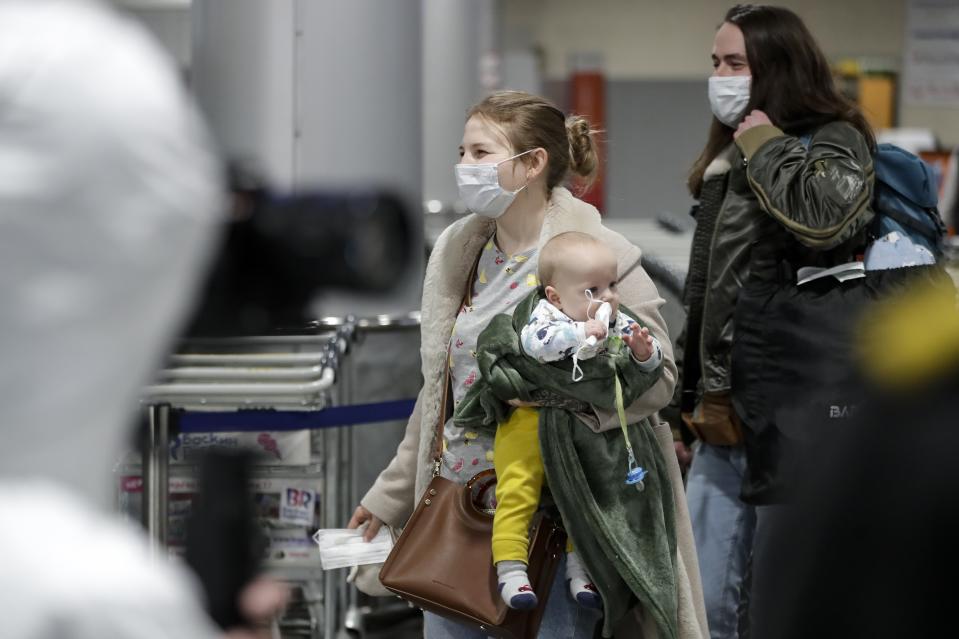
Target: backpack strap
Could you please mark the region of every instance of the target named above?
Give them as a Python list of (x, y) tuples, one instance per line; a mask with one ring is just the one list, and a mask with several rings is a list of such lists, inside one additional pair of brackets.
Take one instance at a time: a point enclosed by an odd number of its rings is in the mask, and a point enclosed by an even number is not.
[(946, 228), (944, 223), (936, 210), (922, 209), (927, 215), (929, 219), (934, 225), (936, 230), (933, 230), (910, 216), (894, 209), (890, 207), (886, 207), (880, 212), (884, 216), (890, 218), (899, 224), (923, 236), (932, 242), (938, 242), (942, 236), (946, 233)]

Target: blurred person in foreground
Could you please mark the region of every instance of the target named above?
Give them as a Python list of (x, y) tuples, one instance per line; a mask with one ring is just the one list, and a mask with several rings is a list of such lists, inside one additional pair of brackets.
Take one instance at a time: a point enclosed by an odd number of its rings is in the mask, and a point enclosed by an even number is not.
[(956, 573), (959, 568), (954, 547), (959, 530), (959, 483), (953, 470), (959, 441), (956, 416), (959, 405), (959, 314), (954, 287), (945, 284), (920, 286), (882, 303), (860, 328), (862, 407), (853, 422), (811, 441), (804, 452), (810, 469), (796, 487), (796, 501), (789, 507), (779, 509), (770, 521), (770, 541), (764, 560), (754, 564), (750, 637), (785, 639), (813, 637), (875, 638), (951, 636), (955, 625)]
[[(220, 633), (203, 612), (201, 594), (187, 572), (176, 565), (151, 559), (142, 533), (112, 514), (111, 467), (120, 454), (142, 385), (148, 381), (189, 306), (213, 246), (221, 213), (219, 168), (203, 126), (180, 86), (173, 67), (141, 31), (92, 2), (1, 0), (0, 11), (0, 287), (5, 306), (0, 316), (0, 427), (4, 444), (0, 449), (0, 621), (4, 638), (215, 637)], [(280, 585), (261, 581), (243, 593), (242, 606), (254, 621), (271, 617), (283, 603)]]

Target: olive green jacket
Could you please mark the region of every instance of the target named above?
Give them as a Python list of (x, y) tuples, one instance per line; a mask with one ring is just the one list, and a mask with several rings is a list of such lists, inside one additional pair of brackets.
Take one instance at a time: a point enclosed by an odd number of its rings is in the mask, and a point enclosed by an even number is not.
[(571, 382), (572, 358), (545, 364), (524, 353), (519, 335), (543, 294), (537, 289), (520, 302), (511, 315), (497, 315), (479, 335), (476, 358), (482, 375), (456, 407), (454, 421), (464, 428), (494, 432), (510, 416), (510, 399), (539, 402), (539, 440), (548, 487), (569, 534), (604, 602), (604, 637), (612, 637), (617, 624), (628, 615), (638, 601), (657, 628), (659, 639), (676, 639), (679, 635), (675, 515), (668, 468), (647, 418), (626, 426), (636, 463), (647, 472), (642, 493), (625, 482), (629, 459), (624, 431), (618, 429), (597, 433), (577, 418), (576, 402), (615, 410), (617, 378), (623, 403), (630, 404), (656, 383), (662, 374), (662, 365), (648, 372), (637, 366), (621, 338), (610, 338), (607, 351), (580, 363), (584, 375), (579, 382)]
[(815, 130), (807, 144), (769, 124), (748, 129), (707, 167), (700, 197), (684, 302), (687, 313), (684, 360), (693, 360), (700, 392), (727, 392), (730, 388), (730, 358), (733, 336), (733, 313), (740, 289), (748, 282), (773, 282), (786, 266), (830, 265), (848, 260), (873, 214), (870, 207), (874, 178), (872, 155), (865, 138), (850, 124), (836, 121)]

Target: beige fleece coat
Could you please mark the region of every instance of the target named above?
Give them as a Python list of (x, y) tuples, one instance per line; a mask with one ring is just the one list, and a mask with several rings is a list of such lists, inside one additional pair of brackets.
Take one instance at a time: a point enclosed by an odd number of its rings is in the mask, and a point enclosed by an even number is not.
[[(448, 343), (454, 322), (466, 289), (468, 275), (481, 249), (494, 231), (494, 222), (471, 214), (447, 228), (437, 240), (426, 269), (421, 310), (421, 351), (424, 385), (418, 397), (404, 437), (394, 458), (361, 501), (364, 507), (391, 526), (402, 528), (431, 478), (431, 443), (440, 416)], [(620, 302), (629, 307), (662, 343), (665, 363), (662, 379), (626, 410), (630, 424), (650, 415), (665, 458), (670, 466), (676, 515), (677, 551), (676, 559), (681, 639), (704, 639), (708, 636), (698, 564), (683, 486), (669, 426), (658, 422), (655, 412), (670, 402), (677, 375), (670, 342), (659, 308), (665, 303), (643, 269), (639, 265), (619, 281)], [(565, 187), (552, 190), (539, 241), (540, 248), (553, 236), (569, 231), (588, 233), (603, 240), (617, 255), (620, 274), (625, 273), (640, 261), (640, 250), (620, 235), (602, 226), (600, 216), (595, 208), (577, 199)], [(627, 620), (617, 631), (617, 637), (654, 639), (657, 635), (652, 623), (644, 623), (642, 611), (637, 609), (635, 619)], [(618, 421), (613, 413), (598, 413), (587, 420), (597, 431), (618, 427)]]

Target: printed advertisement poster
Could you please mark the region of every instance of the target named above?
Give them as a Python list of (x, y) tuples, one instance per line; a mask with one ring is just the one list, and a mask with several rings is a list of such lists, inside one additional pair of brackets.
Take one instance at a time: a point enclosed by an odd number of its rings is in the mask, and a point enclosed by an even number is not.
[[(251, 479), (250, 490), (255, 506), (255, 513), (267, 542), (263, 558), (275, 565), (289, 565), (306, 566), (319, 565), (318, 549), (310, 537), (321, 525), (321, 499), (323, 483), (320, 479), (270, 478)], [(182, 555), (186, 541), (186, 529), (197, 487), (196, 480), (189, 477), (171, 477), (169, 483), (170, 489), (168, 503), (168, 543), (171, 554)], [(138, 522), (142, 516), (143, 480), (138, 476), (127, 475), (119, 478), (119, 507), (122, 514)]]
[(904, 66), (902, 76), (903, 102), (910, 106), (959, 107), (959, 0), (909, 0), (907, 6), (907, 24)]
[(194, 461), (197, 455), (210, 448), (245, 449), (260, 452), (262, 464), (285, 466), (301, 466), (310, 464), (310, 430), (284, 432), (258, 432), (181, 433), (170, 443), (170, 458), (172, 463), (181, 463)]

